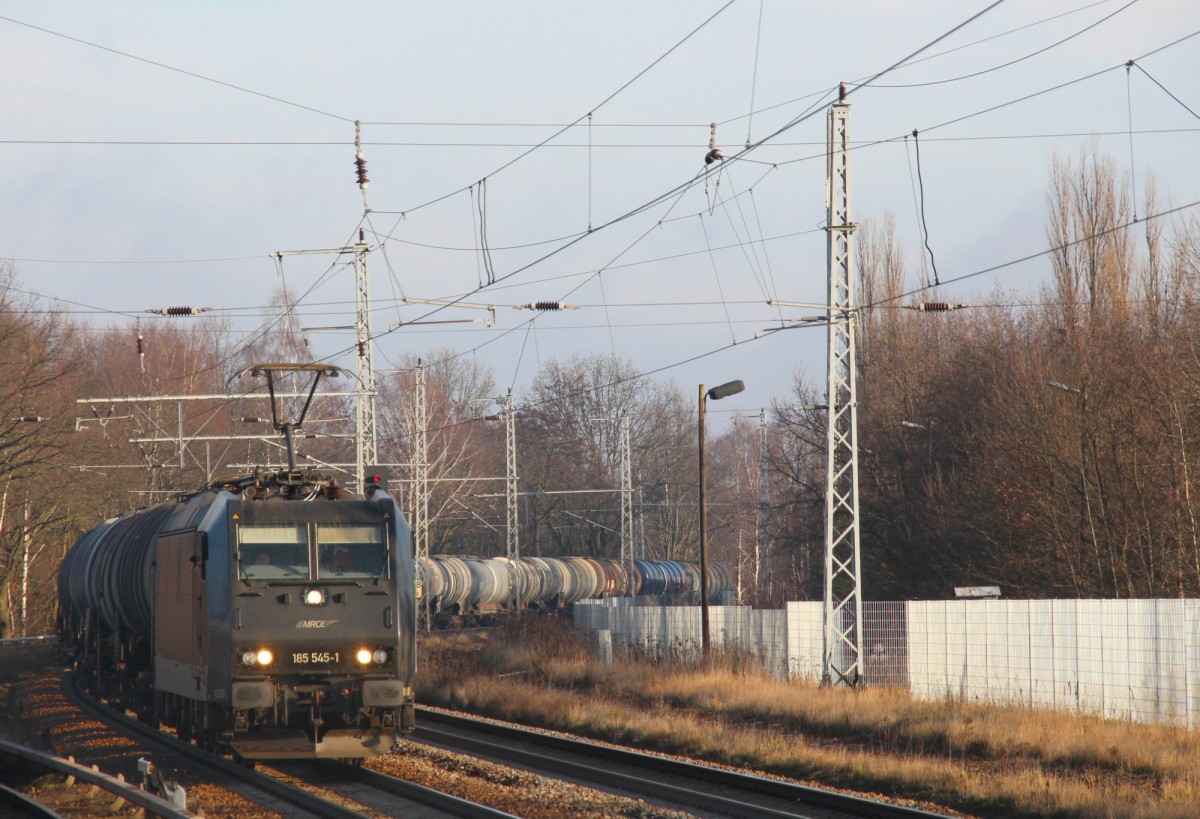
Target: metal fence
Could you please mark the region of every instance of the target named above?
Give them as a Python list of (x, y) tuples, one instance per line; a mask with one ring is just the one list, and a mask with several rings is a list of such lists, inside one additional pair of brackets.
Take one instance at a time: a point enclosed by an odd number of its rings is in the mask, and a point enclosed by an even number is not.
[[(918, 697), (972, 699), (1099, 714), (1112, 718), (1200, 727), (1200, 600), (956, 600), (952, 601), (871, 602), (863, 604), (863, 665), (866, 684), (905, 687)], [(714, 646), (733, 648), (757, 656), (769, 672), (817, 681), (821, 678), (823, 645), (822, 603), (795, 601), (781, 610), (753, 610), (746, 607), (710, 607), (710, 632)], [(627, 600), (590, 601), (575, 606), (575, 628), (582, 632), (609, 631), (615, 646), (661, 657), (696, 654), (700, 650), (701, 626), (699, 607), (640, 607)]]

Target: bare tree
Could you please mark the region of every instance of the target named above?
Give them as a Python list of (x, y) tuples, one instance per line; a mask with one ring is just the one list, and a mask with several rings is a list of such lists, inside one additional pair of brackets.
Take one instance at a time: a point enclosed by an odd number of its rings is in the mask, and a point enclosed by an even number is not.
[(689, 406), (676, 386), (642, 378), (630, 361), (609, 355), (589, 355), (547, 362), (533, 382), (521, 424), (520, 468), (525, 491), (552, 490), (609, 490), (592, 494), (566, 495), (536, 495), (530, 500), (526, 522), (532, 547), (550, 553), (615, 557), (619, 552), (620, 514), (619, 494), (620, 417), (628, 417), (632, 447), (632, 472), (641, 491), (642, 508), (656, 510), (644, 517), (647, 555), (681, 557), (695, 518), (694, 414), (684, 409)]
[(34, 490), (36, 477), (60, 465), (74, 421), (63, 412), (62, 383), (72, 371), (71, 328), (52, 315), (41, 313), (15, 290), (13, 269), (6, 266), (0, 273), (0, 348), (6, 352), (0, 359), (0, 637), (12, 635), (14, 627), (13, 582), (27, 576), (32, 539), (62, 516)]
[(429, 542), (432, 553), (450, 551), (485, 552), (473, 546), (471, 532), (478, 520), (471, 500), (476, 493), (489, 491), (482, 479), (503, 474), (503, 449), (501, 445), (499, 465), (480, 418), (497, 391), (490, 369), (476, 361), (441, 348), (419, 357), (412, 353), (401, 358), (397, 372), (379, 380), (380, 395), (377, 407), (381, 459), (411, 465), (403, 470), (406, 506), (411, 520), (415, 519), (411, 506), (415, 499), (414, 484), (418, 461), (416, 443), (419, 437), (416, 380), (416, 367), (425, 367), (428, 474), (429, 486)]

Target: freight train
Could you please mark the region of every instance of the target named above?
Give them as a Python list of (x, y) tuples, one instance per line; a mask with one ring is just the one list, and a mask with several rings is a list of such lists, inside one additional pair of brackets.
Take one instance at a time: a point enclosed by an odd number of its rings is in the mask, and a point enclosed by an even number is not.
[(80, 675), (110, 700), (135, 711), (142, 720), (174, 727), (180, 737), (245, 760), (325, 757), (355, 759), (388, 753), (401, 733), (413, 729), (416, 658), (416, 584), (411, 531), (397, 504), (378, 478), (366, 484), (365, 496), (351, 496), (324, 475), (294, 468), (294, 460), (285, 471), (258, 471), (99, 525), (76, 541), (59, 569), (60, 631)]
[[(651, 597), (658, 603), (694, 603), (699, 600), (701, 585), (699, 564), (681, 561), (635, 560), (628, 564), (608, 559), (572, 557), (562, 558), (523, 558), (516, 562), (503, 558), (483, 558), (447, 555), (439, 555), (418, 561), (420, 607), (436, 612), (475, 614), (506, 610), (515, 605), (533, 609), (551, 609), (564, 607), (580, 600), (618, 596)], [(733, 576), (723, 564), (707, 563), (710, 603), (724, 602), (733, 591)]]

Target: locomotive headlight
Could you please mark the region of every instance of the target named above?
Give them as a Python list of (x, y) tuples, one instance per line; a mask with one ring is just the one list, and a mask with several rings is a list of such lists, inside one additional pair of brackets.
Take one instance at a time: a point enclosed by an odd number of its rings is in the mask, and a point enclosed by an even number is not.
[(270, 665), (274, 659), (273, 653), (268, 649), (263, 648), (257, 651), (255, 657), (258, 664), (264, 666)]
[(372, 653), (369, 649), (363, 648), (357, 651), (355, 656), (358, 662), (362, 665), (366, 665), (370, 663), (372, 659)]
[(324, 591), (319, 588), (307, 588), (304, 593), (304, 603), (309, 606), (323, 606), (326, 602), (326, 597)]
[(257, 662), (257, 656), (256, 652), (250, 651), (244, 651), (241, 656), (241, 662), (247, 666), (254, 666)]
[(372, 658), (376, 664), (382, 665), (387, 661), (388, 657), (387, 651), (382, 649), (378, 649), (373, 652)]

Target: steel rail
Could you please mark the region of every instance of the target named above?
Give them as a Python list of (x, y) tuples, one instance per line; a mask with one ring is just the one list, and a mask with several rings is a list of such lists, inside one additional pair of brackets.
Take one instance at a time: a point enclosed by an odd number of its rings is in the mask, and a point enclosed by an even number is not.
[[(188, 819), (196, 815), (180, 808), (160, 797), (142, 789), (136, 784), (128, 781), (121, 777), (113, 777), (94, 768), (87, 767), (76, 762), (71, 758), (62, 758), (0, 738), (0, 756), (18, 757), (46, 769), (100, 788), (118, 798), (142, 808), (152, 815), (176, 819)], [(13, 790), (12, 793), (36, 805), (40, 804)], [(53, 810), (38, 805), (52, 815), (56, 815)]]
[(196, 747), (118, 712), (79, 689), (74, 679), (68, 676), (63, 689), (69, 700), (126, 736), (132, 736), (163, 752), (183, 757), (211, 777), (214, 784), (227, 788), (265, 808), (278, 811), (290, 817), (306, 816), (321, 819), (361, 819), (362, 813), (337, 804), (292, 785)]
[[(945, 819), (945, 815), (832, 791), (600, 744), (578, 739), (570, 739), (512, 726), (419, 708), (416, 738), (461, 746), (469, 743), (474, 752), (565, 775), (596, 780), (595, 771), (601, 770), (603, 782), (637, 793), (644, 793), (679, 804), (698, 805), (726, 815), (750, 817), (797, 817), (811, 815), (812, 808), (839, 812), (843, 815), (879, 819)], [(675, 784), (625, 774), (566, 759), (564, 753), (689, 780), (692, 784)], [(789, 803), (785, 806), (751, 805), (743, 800), (696, 789), (697, 780), (710, 787), (727, 788)], [(521, 742), (536, 746), (540, 751), (527, 751), (437, 730), (434, 724), (495, 736), (507, 742)]]
[(512, 814), (389, 775), (358, 766), (329, 760), (299, 761), (273, 765), (284, 772), (320, 772), (325, 778), (320, 781), (321, 786), (337, 791), (374, 809), (392, 813), (397, 809), (395, 805), (373, 804), (370, 795), (349, 787), (347, 783), (353, 783), (442, 812), (448, 817), (461, 817), (465, 819), (517, 819)]

